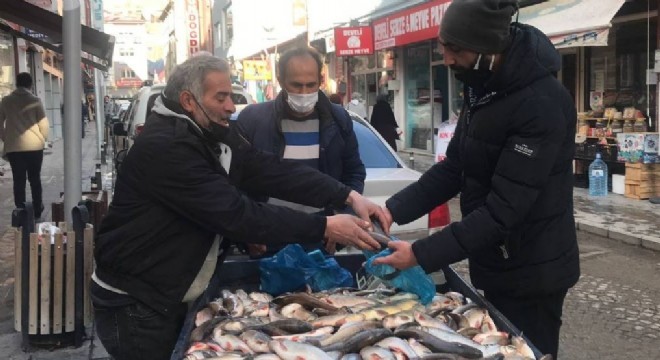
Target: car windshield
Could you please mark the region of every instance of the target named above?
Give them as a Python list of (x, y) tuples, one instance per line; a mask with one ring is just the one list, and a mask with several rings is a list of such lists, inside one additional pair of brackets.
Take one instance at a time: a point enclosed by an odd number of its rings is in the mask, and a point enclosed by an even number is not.
[(357, 139), (359, 147), (360, 157), (366, 168), (397, 168), (401, 167), (397, 160), (392, 154), (383, 141), (369, 128), (358, 121), (353, 121), (353, 126)]

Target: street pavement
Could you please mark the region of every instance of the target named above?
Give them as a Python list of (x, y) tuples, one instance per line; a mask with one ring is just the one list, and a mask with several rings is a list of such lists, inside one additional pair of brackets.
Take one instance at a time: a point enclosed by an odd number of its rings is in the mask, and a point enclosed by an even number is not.
[[(658, 207), (646, 202), (633, 201), (613, 194), (604, 199), (590, 199), (582, 189), (575, 189), (575, 206), (581, 257), (582, 275), (577, 285), (568, 292), (564, 308), (564, 325), (562, 329), (559, 357), (563, 359), (613, 359), (660, 359), (660, 284), (657, 280), (660, 269), (660, 253), (651, 249), (660, 250), (655, 244), (659, 238)], [(13, 271), (14, 251), (12, 234), (7, 231), (13, 206), (11, 173), (8, 166), (0, 163), (0, 168), (4, 168), (6, 174), (0, 177), (0, 234), (5, 233), (0, 240), (0, 358), (21, 360), (86, 359), (105, 360), (108, 356), (91, 328), (86, 329), (86, 340), (81, 348), (43, 349), (25, 353), (20, 349), (20, 334), (13, 330)], [(56, 201), (63, 186), (62, 141), (56, 141), (45, 156), (42, 177), (46, 205)], [(87, 126), (87, 135), (83, 142), (83, 190), (89, 189), (89, 179), (93, 174), (96, 157), (94, 126)], [(415, 156), (415, 168), (421, 172), (431, 166), (432, 157)], [(451, 220), (460, 220), (457, 198), (450, 201)], [(469, 277), (466, 262), (454, 265), (467, 281)], [(44, 218), (50, 219), (50, 210), (48, 206)], [(402, 153), (401, 157), (407, 161), (408, 153)], [(104, 165), (103, 172), (109, 172)]]

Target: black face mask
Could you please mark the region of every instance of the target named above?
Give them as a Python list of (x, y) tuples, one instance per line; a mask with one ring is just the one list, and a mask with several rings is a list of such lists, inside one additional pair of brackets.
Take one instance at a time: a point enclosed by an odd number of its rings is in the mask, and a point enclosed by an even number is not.
[[(230, 128), (220, 125), (213, 121), (205, 110), (197, 100), (194, 94), (192, 97), (196, 104), (202, 111), (206, 117), (209, 122), (209, 127), (210, 128), (206, 129), (200, 126), (202, 133), (207, 140), (214, 143), (220, 142), (224, 142), (230, 132)], [(190, 117), (193, 119), (191, 113)]]
[(462, 82), (468, 86), (475, 88), (483, 88), (488, 81), (492, 77), (493, 73), (489, 68), (490, 67), (492, 70), (492, 59), (490, 66), (483, 64), (482, 54), (480, 54), (475, 64), (472, 68), (468, 69), (459, 69), (461, 70), (454, 69), (454, 75), (456, 79)]

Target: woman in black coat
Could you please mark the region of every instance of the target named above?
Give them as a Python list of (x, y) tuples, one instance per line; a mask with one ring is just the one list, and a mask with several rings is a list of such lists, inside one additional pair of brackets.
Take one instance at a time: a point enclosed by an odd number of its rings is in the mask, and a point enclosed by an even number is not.
[(382, 94), (377, 97), (377, 103), (374, 105), (371, 117), (371, 124), (380, 134), (392, 148), (395, 151), (397, 151), (396, 140), (400, 138), (397, 131), (398, 125), (395, 119), (392, 109), (388, 101), (388, 94)]

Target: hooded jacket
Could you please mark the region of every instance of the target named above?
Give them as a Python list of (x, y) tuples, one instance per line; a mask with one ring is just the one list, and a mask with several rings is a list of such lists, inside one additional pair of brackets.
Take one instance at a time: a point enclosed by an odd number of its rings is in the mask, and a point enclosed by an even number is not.
[(113, 201), (100, 227), (95, 244), (96, 275), (103, 283), (122, 291), (162, 313), (167, 313), (180, 304), (201, 268), (217, 234), (256, 243), (268, 243), (273, 241), (271, 234), (283, 234), (280, 238), (290, 242), (317, 242), (323, 238), (327, 219), (322, 216), (302, 213), (287, 208), (257, 203), (242, 195), (241, 191), (258, 191), (287, 200), (313, 206), (343, 206), (351, 189), (309, 167), (290, 161), (281, 161), (275, 156), (255, 150), (232, 131), (227, 138), (227, 144), (231, 150), (231, 163), (228, 175), (215, 149), (191, 119), (166, 107), (159, 97), (143, 129), (125, 159), (117, 179)]
[[(359, 156), (357, 139), (353, 131), (353, 124), (351, 118), (341, 106), (332, 103), (320, 90), (316, 107), (320, 122), (319, 128), (320, 134), (319, 171), (329, 175), (361, 194), (364, 189), (364, 182), (366, 175), (366, 170)], [(286, 113), (286, 106), (283, 92), (279, 93), (275, 100), (263, 103), (250, 105), (241, 111), (237, 120), (238, 127), (243, 134), (256, 148), (276, 154), (282, 159), (285, 148), (285, 141), (281, 123)]]
[(478, 288), (493, 292), (505, 292), (513, 296), (549, 293), (574, 286), (579, 277), (579, 260), (573, 209), (573, 176), (572, 169), (576, 116), (573, 99), (553, 74), (559, 70), (561, 58), (548, 39), (535, 27), (514, 23), (511, 29), (513, 36), (512, 43), (505, 53), (503, 63), (485, 85), (485, 95), (472, 105), (467, 101), (461, 113), (455, 134), (448, 147), (446, 160), (433, 166), (419, 180), (390, 198), (386, 204), (396, 222), (402, 224), (410, 222), (460, 193), (462, 220), (454, 223), (431, 236), (413, 243), (413, 250), (419, 264), (429, 273), (468, 257), (472, 282)]

